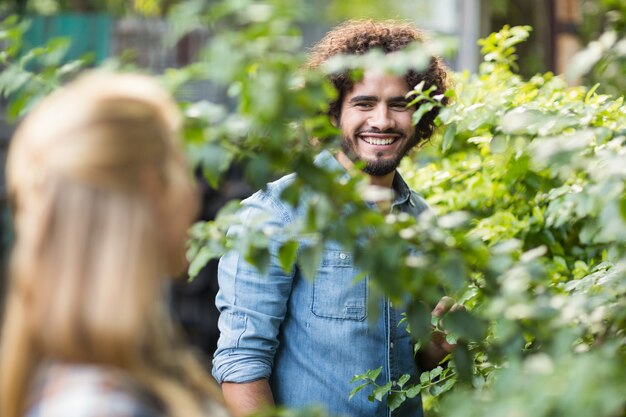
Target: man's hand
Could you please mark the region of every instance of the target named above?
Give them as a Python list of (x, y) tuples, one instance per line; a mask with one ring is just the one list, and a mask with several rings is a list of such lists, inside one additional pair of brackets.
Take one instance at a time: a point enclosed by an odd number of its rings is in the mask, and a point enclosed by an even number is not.
[[(417, 363), (421, 371), (428, 371), (435, 368), (447, 355), (453, 351), (456, 345), (448, 343), (446, 339), (446, 333), (435, 329), (431, 335), (431, 339), (427, 345), (421, 348), (416, 357)], [(462, 304), (457, 304), (453, 298), (444, 296), (435, 307), (432, 312), (433, 317), (441, 319), (446, 313), (466, 309)]]

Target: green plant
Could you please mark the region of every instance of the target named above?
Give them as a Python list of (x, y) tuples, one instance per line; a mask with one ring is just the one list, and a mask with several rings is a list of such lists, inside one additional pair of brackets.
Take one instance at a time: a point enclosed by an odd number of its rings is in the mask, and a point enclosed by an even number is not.
[(25, 51), (22, 46), (23, 36), (29, 25), (28, 21), (20, 19), (16, 16), (10, 16), (0, 23), (0, 42), (3, 46), (0, 56), (0, 95), (8, 101), (7, 114), (8, 120), (15, 120), (26, 113), (43, 97), (60, 86), (63, 81), (75, 75), (84, 65), (84, 61), (79, 60), (68, 62), (64, 62), (65, 55), (69, 48), (70, 39), (60, 38), (50, 39), (46, 45)]
[(623, 75), (626, 70), (626, 4), (618, 0), (580, 0), (580, 6), (584, 17), (580, 26), (580, 35), (585, 46), (574, 58), (566, 73), (570, 81), (574, 81), (581, 77), (587, 85), (600, 83), (602, 92), (615, 95), (624, 95), (626, 88)]
[[(622, 415), (624, 403), (617, 392), (624, 389), (626, 382), (616, 369), (624, 365), (624, 292), (626, 288), (622, 260), (624, 249), (623, 173), (616, 167), (623, 163), (626, 117), (623, 99), (596, 94), (596, 88), (568, 87), (562, 79), (547, 73), (525, 81), (511, 71), (512, 45), (526, 38), (526, 28), (508, 28), (482, 42), (486, 60), (476, 76), (461, 75), (457, 80), (455, 102), (440, 115), (445, 128), (441, 142), (416, 156), (418, 166), (406, 164), (408, 180), (424, 195), (440, 215), (461, 210), (473, 217), (466, 233), (477, 237), (490, 248), (491, 263), (504, 263), (501, 272), (494, 282), (478, 273), (463, 297), (471, 310), (490, 325), (484, 342), (470, 346), (474, 356), (472, 384), (452, 393), (443, 403), (443, 415), (500, 415), (506, 410), (516, 409), (519, 415)], [(612, 387), (594, 388), (589, 381), (602, 379)], [(499, 250), (509, 251), (509, 256), (498, 256)]]

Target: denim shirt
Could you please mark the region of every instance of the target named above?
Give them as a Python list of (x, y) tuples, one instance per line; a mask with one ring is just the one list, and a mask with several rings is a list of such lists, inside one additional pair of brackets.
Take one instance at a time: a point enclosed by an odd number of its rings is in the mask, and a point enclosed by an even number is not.
[[(406, 417), (422, 417), (421, 396), (408, 400), (391, 414), (385, 402), (369, 402), (367, 388), (349, 400), (349, 392), (358, 385), (349, 383), (353, 376), (383, 366), (377, 381), (380, 385), (397, 380), (405, 373), (419, 378), (413, 354), (413, 344), (404, 326), (399, 324), (402, 314), (386, 299), (380, 299), (375, 317), (368, 317), (368, 278), (353, 282), (359, 273), (350, 254), (333, 242), (326, 242), (321, 264), (313, 281), (306, 280), (296, 267), (288, 274), (279, 266), (277, 251), (280, 243), (277, 236), (270, 244), (271, 262), (267, 273), (262, 275), (237, 252), (231, 250), (220, 259), (218, 274), (220, 290), (215, 301), (220, 313), (219, 326), (221, 334), (213, 361), (213, 374), (217, 381), (241, 383), (268, 378), (276, 404), (298, 408), (311, 405), (322, 405), (332, 416), (371, 417), (391, 416)], [(241, 217), (244, 226), (232, 227), (229, 233), (245, 233), (246, 225), (264, 215), (268, 227), (284, 227), (302, 217), (303, 213), (280, 200), (281, 191), (294, 180), (293, 174), (282, 178), (242, 202)], [(393, 212), (404, 212), (416, 216), (428, 208), (423, 199), (410, 190), (397, 172), (392, 186), (396, 194), (392, 207)], [(344, 169), (329, 152), (324, 151), (315, 159), (318, 165), (333, 171)]]

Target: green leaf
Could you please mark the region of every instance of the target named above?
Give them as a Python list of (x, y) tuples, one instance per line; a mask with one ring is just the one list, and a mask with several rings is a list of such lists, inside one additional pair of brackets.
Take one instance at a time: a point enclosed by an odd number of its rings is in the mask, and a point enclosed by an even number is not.
[(421, 385), (417, 384), (418, 385), (414, 385), (405, 391), (407, 397), (412, 399), (413, 398), (417, 396), (421, 391)]
[(487, 326), (485, 323), (470, 312), (466, 310), (457, 310), (446, 314), (443, 319), (443, 327), (448, 331), (459, 336), (464, 339), (470, 341), (480, 341), (484, 339), (487, 331)]
[(410, 375), (408, 374), (404, 374), (399, 378), (398, 382), (397, 382), (400, 388), (402, 388), (410, 378)]
[(279, 261), (281, 267), (286, 273), (290, 272), (296, 260), (298, 248), (298, 241), (288, 241), (281, 245), (278, 251), (278, 255)]
[(208, 247), (202, 247), (198, 252), (191, 262), (189, 266), (188, 271), (189, 279), (192, 279), (198, 275), (198, 274), (210, 260), (213, 257)]
[(27, 94), (19, 95), (12, 100), (7, 108), (6, 112), (8, 120), (12, 122), (16, 121), (19, 117), (23, 115), (25, 110), (29, 107), (28, 105), (31, 98)]
[(455, 377), (450, 377), (452, 378), (446, 379), (444, 383), (439, 386), (439, 395), (440, 395), (448, 391), (456, 384), (457, 380)]
[(10, 96), (19, 90), (31, 80), (34, 74), (24, 70), (15, 65), (11, 65), (0, 73), (0, 92), (5, 98)]
[(382, 401), (383, 397), (391, 390), (393, 384), (391, 381), (382, 386), (377, 387), (372, 393), (372, 394), (377, 401)]
[(502, 135), (496, 135), (491, 139), (490, 144), (490, 149), (492, 153), (497, 154), (504, 154), (507, 149), (508, 145), (508, 141), (506, 136)]
[(349, 400), (350, 400), (360, 391), (366, 387), (370, 385), (370, 383), (365, 383), (363, 384), (358, 386), (351, 390), (349, 396)]
[(214, 143), (210, 144), (206, 144), (203, 149), (201, 158), (203, 173), (208, 183), (214, 188), (218, 188), (220, 176), (226, 171), (230, 165), (234, 155), (229, 151), (218, 144)]
[(269, 250), (265, 247), (260, 248), (256, 247), (249, 247), (247, 252), (244, 257), (246, 261), (257, 268), (262, 275), (266, 274), (269, 268), (270, 259), (270, 255)]
[(382, 366), (378, 368), (373, 370), (368, 370), (365, 375), (369, 380), (374, 381), (376, 380), (382, 371)]
[(391, 392), (388, 397), (387, 401), (388, 405), (389, 408), (392, 412), (398, 408), (403, 404), (406, 399), (406, 395), (405, 393), (400, 391), (401, 392)]
[(245, 172), (247, 181), (254, 186), (260, 188), (264, 186), (271, 178), (273, 173), (272, 169), (271, 164), (267, 157), (260, 155), (254, 158), (246, 165)]
[(413, 113), (412, 120), (413, 124), (417, 125), (425, 114), (431, 110), (436, 106), (436, 104), (431, 102), (420, 104), (417, 110)]
[(441, 148), (444, 153), (448, 150), (449, 150), (453, 143), (456, 136), (457, 128), (457, 124), (455, 123), (450, 123), (452, 124), (448, 125), (444, 133)]
[(443, 369), (441, 366), (437, 366), (437, 367), (430, 371), (429, 374), (429, 378), (431, 381), (438, 377), (442, 374)]
[(318, 268), (321, 262), (323, 251), (323, 245), (318, 242), (302, 246), (299, 253), (298, 260), (298, 264), (302, 271), (304, 277), (309, 280), (314, 280), (316, 276)]
[(473, 358), (471, 353), (467, 345), (460, 342), (453, 351), (452, 355), (454, 363), (461, 381), (471, 382), (473, 366)]
[(407, 312), (407, 318), (411, 328), (412, 337), (424, 345), (429, 341), (431, 333), (431, 313), (429, 308), (423, 303), (416, 302), (409, 305)]

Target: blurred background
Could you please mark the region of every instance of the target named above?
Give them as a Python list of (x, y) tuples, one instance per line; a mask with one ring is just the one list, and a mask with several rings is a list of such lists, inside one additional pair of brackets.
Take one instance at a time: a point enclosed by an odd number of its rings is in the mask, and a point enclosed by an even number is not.
[[(619, 38), (624, 36), (626, 9), (623, 0), (535, 0), (519, 1), (497, 0), (412, 0), (398, 1), (364, 0), (317, 0), (308, 2), (294, 2), (303, 8), (299, 25), (303, 39), (303, 48), (313, 45), (334, 23), (349, 18), (399, 18), (406, 19), (431, 32), (432, 37), (444, 40), (452, 51), (446, 58), (449, 66), (456, 71), (476, 72), (480, 61), (480, 52), (477, 40), (506, 25), (529, 25), (533, 27), (529, 40), (519, 46), (519, 73), (526, 78), (541, 72), (566, 73), (575, 56), (586, 50), (589, 55), (588, 68), (569, 78), (570, 82), (591, 85), (602, 79), (604, 92), (615, 95), (623, 95), (626, 84), (624, 54), (617, 61), (594, 59), (593, 48), (584, 49), (592, 42), (600, 42), (595, 49), (607, 46), (598, 40), (609, 30), (617, 32)], [(192, 30), (180, 31), (180, 26), (189, 26), (195, 10), (201, 10), (217, 0), (0, 0), (0, 21), (16, 14), (20, 21), (30, 22), (23, 30), (20, 42), (22, 51), (35, 51), (39, 48), (58, 48), (58, 56), (48, 57), (57, 69), (80, 59), (85, 67), (110, 66), (137, 68), (156, 74), (192, 64), (213, 33), (211, 27), (196, 21)], [(195, 344), (209, 356), (214, 348), (216, 335), (214, 321), (217, 317), (212, 300), (215, 290), (214, 270), (216, 262), (211, 262), (193, 283), (181, 282), (171, 289), (171, 302), (174, 311)], [(14, 90), (15, 77), (6, 75), (4, 57), (7, 42), (14, 34), (6, 24), (0, 30), (0, 161), (1, 258), (4, 266), (11, 237), (10, 222), (4, 183), (4, 160), (8, 143), (19, 116), (7, 98)], [(201, 215), (204, 220), (211, 219), (224, 203), (233, 198), (243, 198), (252, 191), (235, 168), (230, 170), (220, 190), (213, 188), (198, 176), (205, 203)], [(178, 93), (180, 100), (187, 102), (206, 100), (216, 103), (228, 103), (227, 92), (207, 81), (187, 82)]]

